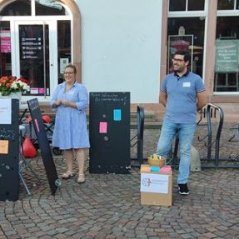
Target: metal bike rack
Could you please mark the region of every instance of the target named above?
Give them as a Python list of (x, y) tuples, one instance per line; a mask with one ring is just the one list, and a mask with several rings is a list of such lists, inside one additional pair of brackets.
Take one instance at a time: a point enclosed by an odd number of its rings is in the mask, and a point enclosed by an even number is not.
[[(207, 140), (207, 158), (205, 159), (201, 159), (202, 162), (206, 162), (201, 166), (204, 168), (216, 167), (217, 168), (239, 168), (239, 155), (237, 155), (234, 159), (229, 156), (224, 158), (220, 157), (220, 149), (224, 146), (220, 145), (221, 141), (221, 135), (223, 127), (224, 118), (224, 114), (222, 109), (221, 108), (217, 106), (212, 104), (208, 104), (207, 107), (207, 127), (208, 131)], [(219, 121), (216, 129), (216, 133), (214, 138), (213, 139), (212, 126), (212, 122), (211, 120), (213, 116), (215, 118), (217, 113), (219, 113)], [(235, 136), (234, 136), (229, 139), (227, 144), (234, 142), (238, 142), (233, 140)], [(213, 158), (212, 152), (213, 148), (215, 151), (215, 154)], [(215, 148), (212, 147), (215, 143)]]
[[(207, 141), (206, 145), (207, 149), (207, 158), (205, 159), (201, 159), (202, 162), (207, 162), (201, 166), (205, 168), (208, 167), (219, 167), (219, 163), (220, 159), (219, 160), (220, 152), (220, 141), (223, 124), (224, 119), (224, 115), (223, 110), (219, 107), (213, 104), (209, 103), (203, 109), (200, 115), (200, 117), (197, 123), (198, 126), (201, 122), (203, 118), (206, 118), (207, 122), (205, 124), (207, 128), (207, 135), (201, 139), (198, 138), (199, 141)], [(174, 165), (178, 165), (179, 161), (178, 157), (177, 157), (179, 141), (178, 137), (176, 135), (175, 140), (174, 148), (172, 154), (172, 159), (173, 157), (172, 164)], [(216, 134), (215, 141), (213, 141), (212, 126), (212, 118), (216, 118), (217, 116), (217, 111), (219, 114), (219, 122), (216, 130)], [(215, 142), (215, 154), (213, 159), (212, 157), (212, 153), (213, 145)], [(213, 165), (209, 165), (210, 162), (213, 162)]]
[[(220, 166), (219, 165), (220, 147), (220, 139), (223, 125), (224, 119), (224, 113), (221, 107), (217, 106), (213, 104), (209, 103), (207, 106), (206, 110), (207, 124), (208, 133), (207, 148), (207, 157), (206, 161), (214, 161), (216, 167)], [(216, 117), (216, 113), (218, 112), (219, 114), (219, 123), (216, 131), (215, 146), (215, 156), (213, 160), (212, 156), (212, 148), (213, 144), (212, 137), (212, 116)]]
[[(144, 161), (143, 154), (143, 145), (144, 127), (144, 108), (140, 106), (137, 106), (137, 132), (136, 134), (131, 140), (131, 147), (134, 147), (136, 144), (137, 150), (137, 156), (136, 161), (137, 161), (139, 165), (136, 166), (140, 166), (143, 162)], [(132, 141), (133, 141), (135, 142), (132, 143)]]

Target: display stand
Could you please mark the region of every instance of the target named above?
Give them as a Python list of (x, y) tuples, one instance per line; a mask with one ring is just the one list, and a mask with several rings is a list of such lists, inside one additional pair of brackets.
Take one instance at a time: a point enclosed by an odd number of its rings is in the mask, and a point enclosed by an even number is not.
[(0, 201), (6, 201), (4, 200), (14, 201), (18, 200), (19, 196), (19, 134), (18, 117), (16, 117), (19, 113), (19, 100), (17, 99), (5, 98), (7, 99), (0, 99)]
[(90, 95), (89, 131), (91, 147), (90, 148), (90, 154), (89, 169), (90, 173), (128, 173), (130, 168), (130, 92), (91, 92)]
[(42, 115), (40, 110), (39, 105), (37, 98), (34, 98), (34, 99), (27, 101), (29, 109), (31, 115), (34, 128), (37, 138), (43, 161), (43, 162), (45, 169), (52, 195), (56, 193), (57, 188), (61, 185), (61, 181), (58, 177), (55, 165), (53, 159), (49, 143), (45, 129), (42, 119)]

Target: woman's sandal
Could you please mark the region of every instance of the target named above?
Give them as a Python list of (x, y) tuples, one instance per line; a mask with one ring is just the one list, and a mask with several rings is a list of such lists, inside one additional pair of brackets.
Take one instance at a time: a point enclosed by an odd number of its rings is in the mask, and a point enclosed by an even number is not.
[(62, 178), (63, 179), (65, 179), (66, 180), (71, 178), (74, 177), (74, 173), (69, 171), (65, 172), (67, 173), (63, 173)]
[(85, 181), (85, 175), (83, 174), (79, 174), (77, 181), (77, 183), (84, 183)]

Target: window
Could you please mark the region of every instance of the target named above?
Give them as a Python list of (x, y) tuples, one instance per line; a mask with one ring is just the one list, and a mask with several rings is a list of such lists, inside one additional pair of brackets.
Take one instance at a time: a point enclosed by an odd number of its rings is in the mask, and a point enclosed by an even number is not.
[(239, 1), (237, 0), (218, 0), (218, 10), (233, 10), (236, 2), (237, 5), (237, 10), (238, 8)]
[(188, 3), (188, 10), (191, 11), (200, 10), (204, 10), (204, 6), (205, 2), (204, 0), (198, 0), (200, 1), (196, 0), (198, 1), (193, 0), (189, 0)]
[(170, 0), (169, 7), (169, 11), (185, 11), (186, 9), (186, 0)]
[(10, 22), (8, 21), (1, 21), (0, 24), (0, 76), (5, 75), (11, 75), (11, 41), (10, 26)]
[(216, 49), (215, 70), (215, 74), (214, 91), (219, 92), (239, 92), (239, 16), (223, 16), (221, 17), (217, 17), (216, 40)]
[(0, 11), (0, 15), (3, 16), (30, 16), (31, 14), (31, 0), (18, 0), (9, 4)]
[[(191, 66), (191, 70), (196, 73), (202, 76), (203, 72), (203, 56), (204, 36), (205, 20), (199, 17), (189, 17), (185, 18), (169, 18), (168, 23), (168, 40), (173, 39), (173, 42), (168, 42), (168, 51), (169, 49), (168, 62), (171, 63), (171, 55), (175, 52), (172, 52), (180, 49), (183, 50), (188, 50), (191, 54), (191, 60), (192, 58)], [(168, 65), (168, 73), (170, 70), (170, 64)]]
[(57, 16), (64, 15), (69, 15), (68, 13), (63, 6), (59, 4), (54, 1), (40, 0), (35, 0), (35, 9), (33, 9), (34, 5), (33, 5), (31, 0), (16, 0), (9, 4), (0, 11), (0, 15), (3, 16), (31, 16), (35, 14), (36, 15), (59, 15)]
[(63, 73), (66, 65), (70, 63), (71, 61), (71, 38), (68, 36), (71, 36), (71, 25), (70, 27), (71, 22), (68, 20), (59, 20), (57, 25), (58, 47), (58, 60), (59, 58), (58, 67), (59, 65), (58, 74), (58, 83), (64, 82), (63, 81)]
[[(72, 29), (71, 31), (72, 16), (67, 9), (60, 3), (63, 1), (37, 0), (10, 0), (8, 5), (0, 5), (0, 76), (9, 75), (20, 76), (28, 80), (30, 87), (30, 91), (23, 96), (41, 96), (42, 99), (50, 96), (53, 89), (57, 83), (57, 77), (59, 82), (62, 78), (61, 74), (64, 69), (65, 65), (71, 62), (72, 58), (71, 54), (72, 50)], [(76, 44), (78, 48), (80, 47)]]
[(196, 0), (198, 1), (192, 0), (170, 0), (169, 3), (169, 11), (200, 11), (204, 10), (204, 8), (205, 0)]
[(53, 1), (40, 0), (36, 0), (36, 15), (68, 15), (68, 14), (63, 6)]
[(238, 10), (239, 8), (239, 0), (218, 0), (218, 10)]

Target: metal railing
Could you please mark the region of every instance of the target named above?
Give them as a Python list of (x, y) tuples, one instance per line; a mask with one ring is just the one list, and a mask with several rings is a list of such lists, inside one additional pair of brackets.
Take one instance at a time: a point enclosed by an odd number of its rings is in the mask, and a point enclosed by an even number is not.
[[(213, 104), (209, 103), (206, 107), (207, 128), (208, 129), (207, 142), (207, 161), (213, 161), (214, 159), (215, 166), (217, 167), (219, 166), (220, 148), (220, 141), (221, 135), (224, 119), (224, 113), (221, 107), (217, 106)], [(212, 119), (213, 117), (216, 118), (217, 111), (219, 114), (219, 120), (216, 131), (215, 140), (215, 154), (213, 159), (212, 156), (212, 147), (214, 143), (213, 141), (212, 128)]]
[[(140, 106), (137, 106), (137, 131), (136, 135), (132, 138), (131, 139), (131, 147), (137, 146), (137, 156), (136, 160), (137, 162), (137, 166), (139, 166), (144, 162), (143, 153), (143, 148), (144, 124), (144, 108)], [(134, 166), (133, 164), (132, 166)]]

